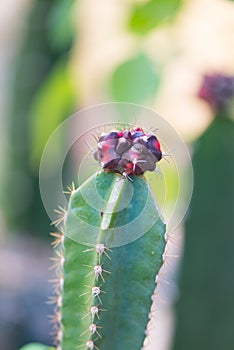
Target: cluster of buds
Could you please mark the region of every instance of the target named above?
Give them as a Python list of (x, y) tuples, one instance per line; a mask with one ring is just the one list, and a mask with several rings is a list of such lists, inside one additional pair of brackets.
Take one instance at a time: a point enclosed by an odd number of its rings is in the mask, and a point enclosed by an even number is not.
[(198, 93), (198, 97), (199, 97), (207, 102), (215, 112), (227, 112), (230, 106), (230, 103), (232, 103), (234, 98), (234, 76), (227, 75), (218, 73), (212, 74), (206, 74), (203, 79), (203, 81)]
[(98, 140), (98, 146), (94, 153), (94, 157), (105, 171), (113, 172), (125, 175), (141, 175), (148, 171), (154, 171), (156, 167), (156, 163), (162, 158), (162, 154), (159, 141), (153, 133), (146, 134), (141, 127), (135, 127), (129, 130), (116, 131), (114, 130), (106, 134), (101, 135)]

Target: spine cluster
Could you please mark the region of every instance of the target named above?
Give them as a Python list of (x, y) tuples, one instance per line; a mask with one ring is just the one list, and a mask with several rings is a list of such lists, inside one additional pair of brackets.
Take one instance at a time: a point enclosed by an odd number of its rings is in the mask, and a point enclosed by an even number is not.
[[(51, 270), (55, 269), (56, 274), (56, 278), (48, 281), (53, 284), (53, 292), (54, 294), (47, 303), (54, 304), (54, 314), (49, 316), (53, 329), (51, 334), (55, 345), (57, 350), (62, 350), (61, 346), (63, 334), (62, 331), (62, 318), (61, 314), (62, 302), (62, 293), (64, 282), (63, 270), (63, 266), (65, 261), (64, 252), (64, 224), (66, 219), (67, 211), (66, 209), (59, 206), (55, 211), (58, 217), (50, 224), (58, 228), (58, 232), (51, 232), (50, 234), (54, 239), (52, 245), (55, 250), (55, 256), (51, 258), (52, 264), (50, 268)], [(73, 182), (64, 193), (70, 195), (76, 190)]]
[[(62, 299), (62, 291), (64, 283), (63, 272), (63, 267), (65, 259), (63, 249), (64, 236), (64, 232), (62, 228), (60, 232), (51, 232), (51, 236), (55, 238), (51, 245), (56, 248), (55, 253), (56, 256), (51, 258), (52, 264), (51, 269), (56, 269), (56, 278), (49, 280), (53, 285), (53, 290), (54, 296), (51, 297), (48, 303), (54, 304), (54, 314), (49, 317), (51, 322), (53, 326), (53, 329), (51, 334), (53, 338), (53, 341), (57, 348), (57, 350), (61, 350), (62, 334), (62, 325), (61, 323), (62, 319), (61, 315)], [(64, 211), (61, 211), (60, 219), (62, 214), (64, 217)]]
[(86, 349), (94, 349), (99, 350), (95, 343), (98, 338), (102, 338), (101, 332), (101, 328), (97, 323), (100, 319), (100, 313), (107, 311), (107, 310), (103, 308), (102, 297), (102, 293), (107, 294), (102, 288), (105, 282), (105, 275), (110, 273), (110, 271), (105, 270), (102, 263), (102, 258), (103, 254), (110, 260), (111, 260), (110, 256), (111, 250), (102, 243), (97, 243), (96, 245), (90, 248), (83, 251), (85, 253), (95, 251), (96, 255), (96, 264), (92, 266), (90, 265), (83, 265), (92, 270), (85, 276), (88, 277), (93, 273), (95, 285), (91, 286), (86, 286), (89, 290), (80, 295), (80, 297), (88, 295), (88, 299), (86, 300), (86, 304), (91, 302), (91, 305), (89, 307), (89, 313), (85, 314), (83, 318), (90, 317), (90, 323), (88, 329), (79, 335), (82, 337), (88, 334), (88, 338), (86, 339), (85, 344), (81, 344), (78, 348), (86, 346)]
[[(84, 314), (83, 319), (90, 317), (90, 323), (87, 330), (86, 330), (79, 335), (79, 340), (86, 341), (80, 345), (76, 348), (83, 348), (92, 350), (94, 349), (99, 350), (97, 346), (95, 346), (95, 342), (98, 338), (102, 338), (101, 331), (102, 327), (96, 324), (100, 319), (100, 313), (108, 311), (103, 308), (102, 299), (102, 293), (106, 293), (102, 288), (102, 286), (105, 282), (105, 275), (112, 273), (103, 268), (102, 258), (103, 254), (111, 261), (110, 253), (113, 251), (107, 247), (102, 243), (97, 243), (96, 245), (84, 250), (82, 253), (95, 252), (96, 256), (96, 264), (92, 266), (90, 265), (82, 265), (92, 270), (87, 273), (86, 278), (93, 274), (95, 285), (91, 286), (85, 285), (84, 287), (88, 288), (87, 292), (82, 293), (79, 297), (87, 296), (86, 305), (91, 303), (88, 308), (88, 313)], [(63, 270), (63, 266), (65, 261), (64, 252), (64, 228), (63, 226), (65, 222), (67, 213), (66, 209), (60, 207), (54, 211), (58, 214), (58, 218), (51, 225), (60, 226), (60, 232), (51, 232), (51, 235), (54, 239), (52, 245), (55, 249), (55, 256), (50, 259), (52, 262), (51, 269), (56, 269), (56, 278), (49, 281), (53, 284), (53, 289), (54, 295), (47, 303), (54, 304), (54, 314), (49, 317), (53, 327), (52, 333), (53, 341), (57, 350), (62, 350), (62, 338), (63, 338), (61, 310), (62, 306), (62, 292), (64, 283)], [(71, 195), (75, 191), (74, 184), (71, 185), (65, 193)]]

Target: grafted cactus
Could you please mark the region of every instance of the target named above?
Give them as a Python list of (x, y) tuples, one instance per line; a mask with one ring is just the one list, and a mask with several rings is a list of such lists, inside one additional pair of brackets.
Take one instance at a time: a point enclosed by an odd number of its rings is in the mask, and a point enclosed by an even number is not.
[(102, 170), (92, 176), (76, 190), (74, 186), (69, 187), (70, 198), (67, 210), (61, 210), (59, 218), (53, 223), (61, 226), (62, 233), (52, 233), (55, 238), (54, 244), (57, 248), (57, 255), (54, 259), (58, 277), (55, 281), (56, 297), (52, 299), (56, 304), (54, 318), (57, 350), (94, 349), (105, 350), (110, 349), (115, 350), (144, 349), (147, 341), (148, 329), (152, 314), (152, 303), (156, 297), (155, 288), (159, 278), (159, 272), (165, 257), (166, 236), (165, 225), (159, 211), (153, 194), (143, 175), (147, 171), (155, 170), (157, 162), (161, 160), (162, 154), (158, 140), (152, 133), (146, 134), (140, 127), (124, 130), (114, 130), (100, 136), (94, 156), (101, 166)]

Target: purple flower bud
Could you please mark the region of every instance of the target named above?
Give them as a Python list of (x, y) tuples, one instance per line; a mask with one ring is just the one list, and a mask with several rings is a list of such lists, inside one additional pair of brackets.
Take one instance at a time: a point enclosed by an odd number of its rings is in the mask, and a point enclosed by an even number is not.
[(104, 139), (105, 141), (108, 140), (113, 139), (117, 139), (118, 137), (118, 132), (114, 131), (111, 131), (111, 132), (105, 135)]
[(203, 79), (203, 82), (198, 93), (198, 97), (199, 97), (207, 102), (215, 112), (224, 112), (227, 110), (232, 99), (234, 99), (234, 76), (230, 76), (222, 74), (216, 73), (211, 75), (206, 74)]
[(152, 154), (156, 157), (157, 161), (161, 160), (162, 157), (162, 153), (160, 149), (160, 145), (156, 137), (157, 136), (151, 135), (148, 139), (148, 147)]
[(129, 140), (132, 140), (132, 135), (130, 131), (128, 130), (127, 130), (123, 132), (123, 137)]
[(132, 133), (132, 137), (133, 139), (138, 138), (144, 136), (144, 133), (141, 131), (134, 131), (136, 132)]
[(123, 130), (118, 132), (112, 131), (107, 134), (103, 134), (100, 136), (97, 148), (94, 153), (94, 157), (99, 163), (105, 171), (107, 171), (130, 175), (142, 175), (147, 171), (154, 171), (157, 162), (163, 157), (160, 148), (160, 144), (156, 137), (152, 134), (146, 134), (141, 128), (137, 127), (130, 130)]

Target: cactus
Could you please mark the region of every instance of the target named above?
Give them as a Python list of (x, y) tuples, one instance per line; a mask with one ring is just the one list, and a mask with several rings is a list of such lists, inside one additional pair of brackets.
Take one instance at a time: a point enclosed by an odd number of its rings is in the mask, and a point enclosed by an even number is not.
[(186, 223), (185, 248), (181, 271), (180, 286), (181, 296), (176, 305), (176, 325), (173, 350), (180, 350), (205, 350), (234, 349), (234, 335), (233, 331), (234, 309), (233, 297), (234, 293), (234, 281), (232, 267), (234, 263), (234, 256), (233, 252), (234, 240), (233, 230), (234, 224), (233, 210), (234, 206), (234, 150), (233, 146), (234, 134), (234, 122), (230, 117), (233, 112), (231, 108), (234, 96), (234, 78), (218, 74), (206, 76), (203, 84), (199, 92), (199, 96), (209, 103), (216, 116), (209, 126), (196, 142), (194, 146), (193, 164), (195, 184), (190, 213)]
[[(129, 130), (115, 131), (101, 135), (98, 141), (98, 146), (94, 153), (95, 159), (100, 163), (102, 170), (90, 178), (76, 190), (73, 185), (70, 189), (71, 195), (67, 211), (61, 210), (61, 216), (54, 224), (61, 224), (64, 220), (64, 233), (51, 233), (56, 238), (54, 245), (60, 247), (54, 260), (57, 267), (58, 278), (55, 282), (56, 298), (56, 312), (54, 317), (57, 345), (57, 349), (69, 350), (78, 349), (144, 349), (144, 343), (147, 326), (150, 322), (152, 301), (155, 297), (155, 286), (164, 258), (164, 252), (166, 243), (165, 226), (158, 209), (153, 195), (143, 175), (148, 170), (153, 171), (158, 161), (163, 157), (158, 140), (153, 134), (145, 134), (141, 128), (134, 128)], [(95, 197), (98, 193), (99, 201)]]
[(160, 277), (160, 269), (165, 259), (165, 248), (167, 239), (165, 224), (162, 219), (153, 194), (143, 175), (147, 171), (155, 171), (157, 162), (163, 157), (157, 137), (151, 133), (146, 134), (140, 127), (123, 130), (114, 130), (99, 137), (97, 147), (94, 151), (94, 157), (103, 169), (92, 176), (76, 190), (74, 185), (69, 187), (70, 198), (67, 210), (59, 208), (59, 218), (52, 223), (60, 228), (60, 232), (53, 232), (54, 240), (53, 244), (56, 249), (56, 257), (52, 258), (58, 277), (53, 281), (56, 295), (51, 298), (51, 302), (55, 303), (55, 313), (52, 317), (57, 350), (94, 349), (98, 350), (145, 349), (148, 337), (148, 330), (153, 312), (153, 303), (157, 298), (155, 289)]

